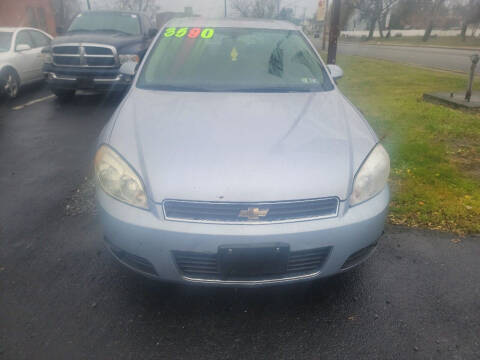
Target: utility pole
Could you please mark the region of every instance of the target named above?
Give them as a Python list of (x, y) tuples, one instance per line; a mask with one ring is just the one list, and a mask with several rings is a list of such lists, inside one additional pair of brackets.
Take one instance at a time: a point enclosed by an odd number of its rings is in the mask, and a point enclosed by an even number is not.
[(224, 16), (227, 17), (227, 0), (224, 0)]
[(337, 43), (340, 32), (339, 25), (340, 20), (340, 16), (341, 0), (334, 0), (333, 7), (333, 12), (331, 22), (329, 37), (329, 44), (328, 49), (327, 64), (336, 64)]
[(326, 38), (328, 27), (329, 13), (328, 8), (329, 10), (329, 0), (326, 0), (326, 8), (324, 18), (323, 30), (322, 41), (322, 50), (325, 50), (326, 44)]
[(91, 10), (90, 0), (86, 0), (87, 2), (87, 6), (88, 10)]

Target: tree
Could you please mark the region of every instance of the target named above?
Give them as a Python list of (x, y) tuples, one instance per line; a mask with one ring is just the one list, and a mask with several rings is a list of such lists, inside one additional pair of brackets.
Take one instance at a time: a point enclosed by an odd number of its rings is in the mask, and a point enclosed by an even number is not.
[(466, 41), (466, 32), (469, 25), (476, 25), (480, 23), (480, 0), (469, 0), (468, 4), (460, 4), (454, 5), (453, 9), (455, 13), (459, 15), (462, 23), (461, 32), (462, 41)]
[(120, 10), (144, 12), (154, 17), (156, 13), (160, 8), (157, 4), (157, 0), (116, 0), (116, 8)]
[(428, 41), (430, 37), (432, 31), (438, 14), (445, 1), (446, 0), (435, 0), (432, 5), (431, 15), (430, 15), (422, 40), (424, 42)]
[(245, 17), (262, 18), (275, 18), (279, 15), (280, 1), (278, 0), (233, 0), (231, 5), (233, 9), (239, 12), (241, 16)]
[(55, 12), (55, 17), (57, 29), (60, 33), (67, 27), (74, 16), (81, 11), (81, 7), (78, 0), (52, 0), (51, 3), (53, 8)]
[(382, 38), (383, 36), (383, 25), (385, 20), (385, 16), (390, 9), (399, 1), (397, 0), (353, 0), (353, 6), (359, 13), (362, 19), (367, 21), (369, 29), (368, 41), (372, 39), (374, 34), (375, 28), (378, 22), (379, 31)]

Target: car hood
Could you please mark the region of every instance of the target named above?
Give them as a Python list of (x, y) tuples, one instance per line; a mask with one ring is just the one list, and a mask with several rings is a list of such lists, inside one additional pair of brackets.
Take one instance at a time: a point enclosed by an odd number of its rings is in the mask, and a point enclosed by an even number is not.
[(101, 32), (75, 32), (70, 34), (68, 33), (62, 36), (57, 37), (53, 39), (51, 45), (54, 46), (70, 43), (92, 43), (103, 44), (113, 46), (118, 50), (122, 48), (138, 42), (144, 38), (140, 35), (136, 36), (130, 35), (126, 35), (121, 33), (109, 32), (105, 33)]
[(156, 202), (161, 202), (165, 199), (177, 199), (203, 201), (234, 201), (251, 202), (305, 199), (335, 196), (345, 200), (350, 193), (354, 174), (377, 141), (376, 136), (363, 118), (338, 90), (312, 93), (249, 93), (169, 92), (132, 89), (107, 128), (110, 135), (100, 141), (107, 142), (121, 154), (140, 174), (145, 184), (149, 196)]

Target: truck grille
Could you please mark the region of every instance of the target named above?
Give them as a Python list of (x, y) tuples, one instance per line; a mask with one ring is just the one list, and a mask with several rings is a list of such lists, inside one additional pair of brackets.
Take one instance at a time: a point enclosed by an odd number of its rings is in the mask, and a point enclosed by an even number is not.
[(98, 44), (66, 44), (64, 45), (58, 45), (53, 47), (53, 63), (58, 66), (83, 67), (108, 68), (116, 67), (118, 63), (116, 51), (115, 47)]
[(214, 202), (196, 202), (176, 200), (165, 200), (163, 206), (166, 219), (170, 220), (202, 222), (252, 223), (279, 222), (288, 221), (307, 220), (337, 216), (339, 202), (338, 198), (323, 198), (321, 199), (266, 203), (236, 203)]
[[(222, 278), (217, 263), (217, 253), (202, 253), (175, 251), (173, 254), (177, 265), (179, 269), (184, 276), (199, 279), (209, 279), (218, 280)], [(286, 272), (275, 277), (286, 277), (297, 276), (315, 273), (321, 270), (328, 258), (331, 251), (332, 247), (323, 247), (321, 248), (290, 252)], [(262, 273), (252, 278), (242, 280), (253, 280), (262, 278)]]

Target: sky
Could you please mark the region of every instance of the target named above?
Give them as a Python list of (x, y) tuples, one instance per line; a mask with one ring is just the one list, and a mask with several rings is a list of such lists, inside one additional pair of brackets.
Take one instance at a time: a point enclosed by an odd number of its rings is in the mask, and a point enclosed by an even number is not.
[[(160, 7), (160, 11), (183, 11), (184, 7), (189, 6), (193, 7), (194, 13), (206, 17), (220, 17), (224, 15), (224, 0), (157, 0), (157, 2)], [(280, 7), (290, 7), (295, 10), (296, 6), (296, 17), (302, 17), (304, 9), (305, 7), (307, 17), (312, 17), (317, 8), (318, 0), (280, 0)], [(99, 5), (108, 2), (108, 0), (90, 0), (94, 8), (97, 3)], [(228, 7), (228, 3), (232, 0), (227, 0), (227, 9)], [(79, 0), (81, 2), (87, 0)]]

